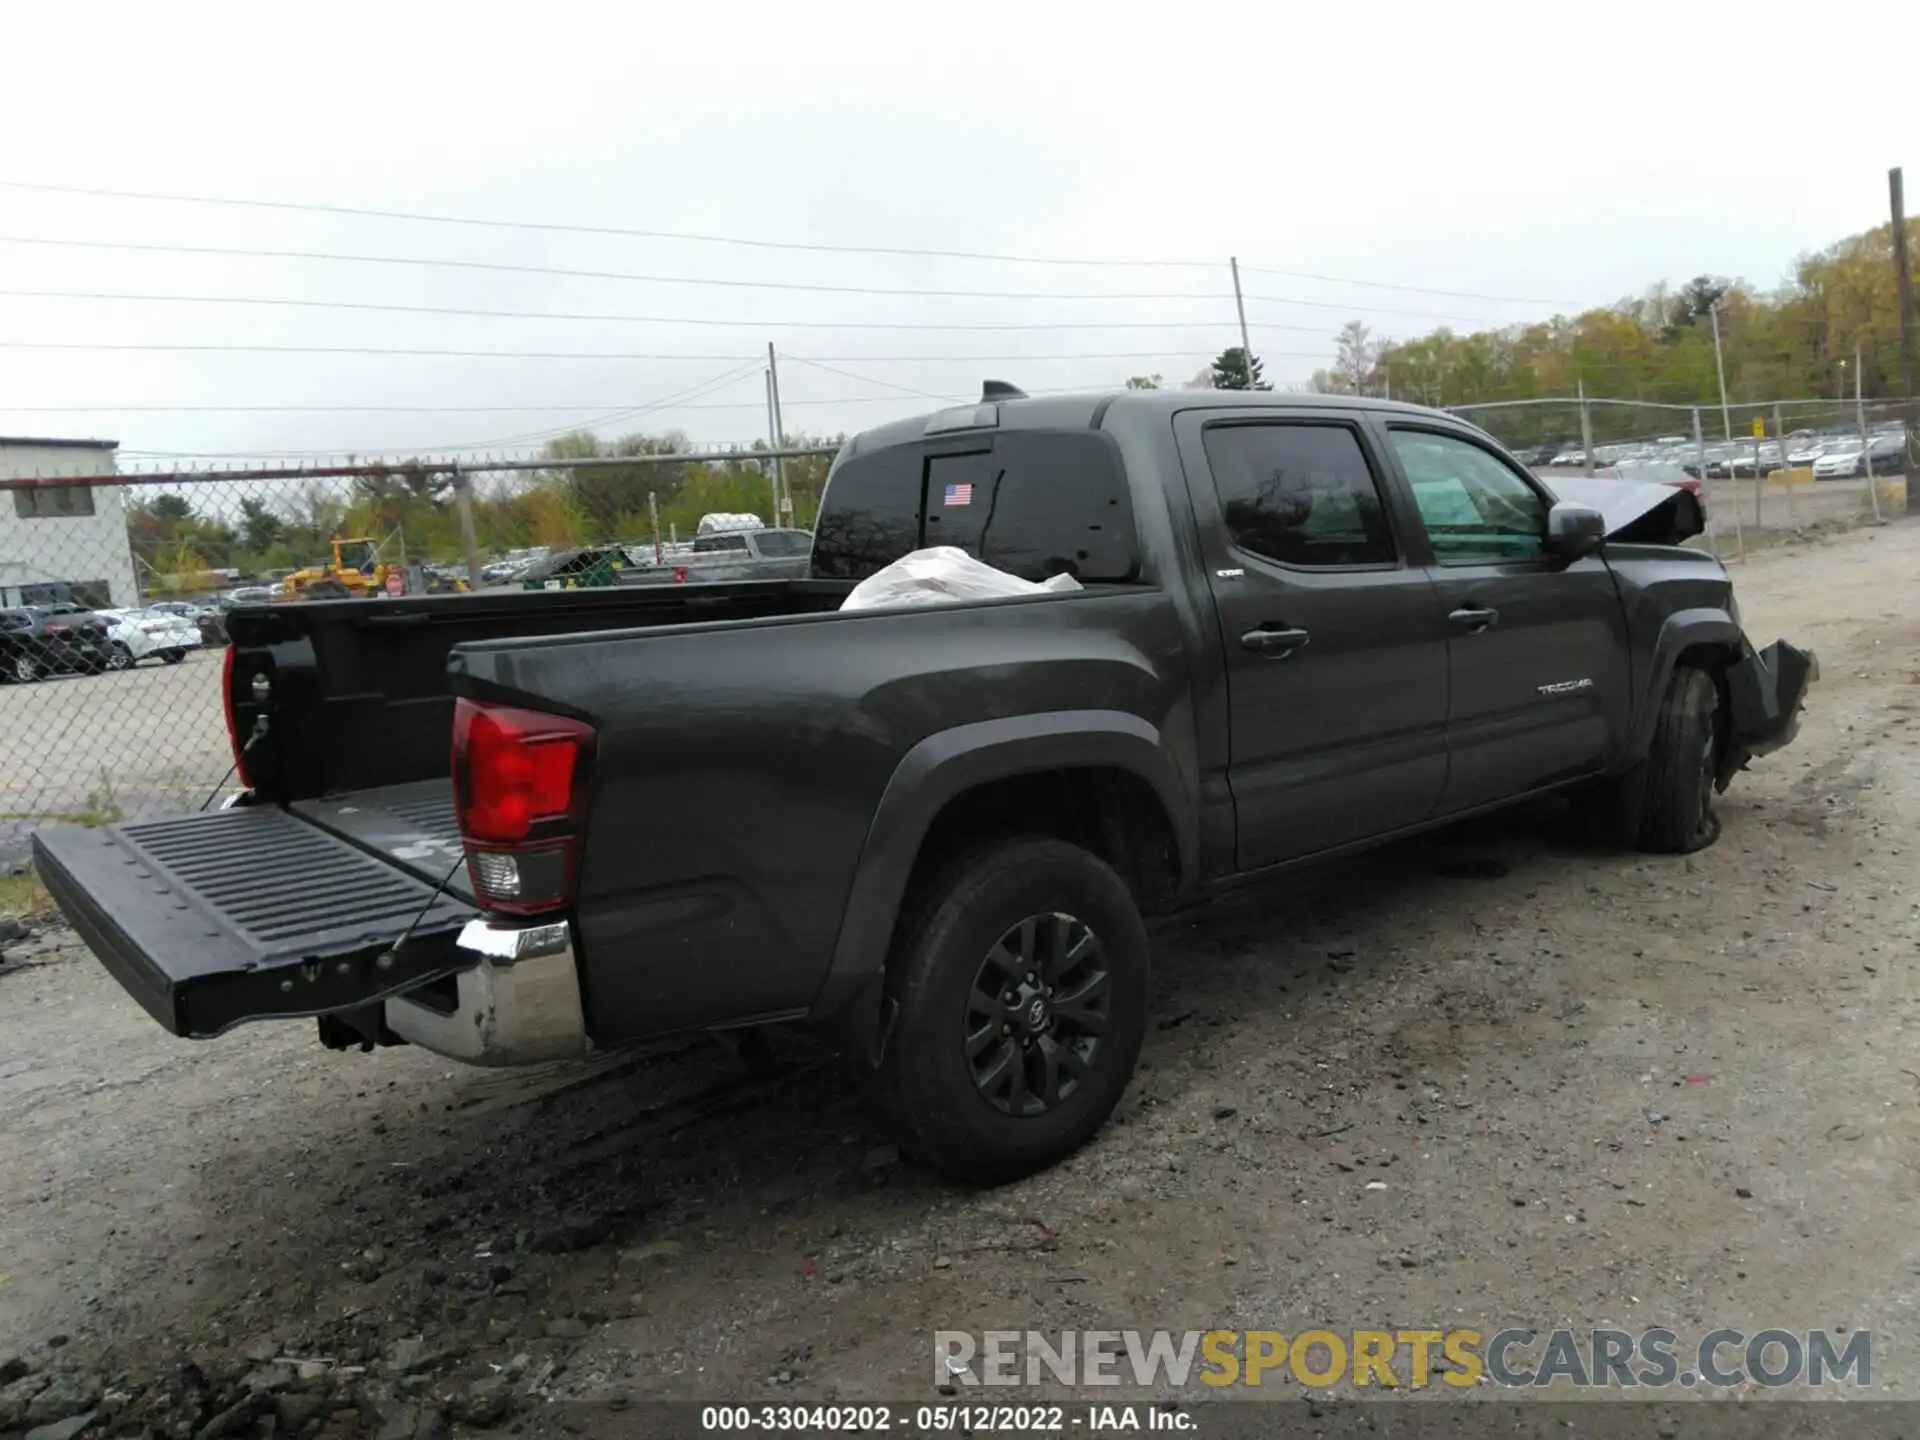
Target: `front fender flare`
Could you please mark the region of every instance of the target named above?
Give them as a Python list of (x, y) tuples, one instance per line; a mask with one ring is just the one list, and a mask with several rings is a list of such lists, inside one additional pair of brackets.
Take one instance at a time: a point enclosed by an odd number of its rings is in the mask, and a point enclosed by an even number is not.
[(1158, 728), (1142, 718), (1117, 710), (1050, 711), (983, 721), (938, 732), (918, 742), (899, 762), (880, 800), (857, 862), (828, 974), (811, 1010), (817, 1017), (837, 1014), (880, 981), (906, 888), (923, 841), (935, 818), (952, 799), (980, 785), (1026, 773), (1109, 766), (1134, 774), (1150, 786), (1171, 818), (1183, 889), (1194, 882), (1198, 851), (1198, 802), (1193, 786), (1182, 777)]
[(1704, 608), (1678, 610), (1664, 619), (1653, 646), (1646, 681), (1640, 687), (1628, 754), (1629, 763), (1637, 764), (1649, 754), (1660, 705), (1680, 655), (1690, 648), (1701, 646), (1721, 647), (1730, 663), (1743, 653), (1744, 641), (1740, 627), (1724, 609)]

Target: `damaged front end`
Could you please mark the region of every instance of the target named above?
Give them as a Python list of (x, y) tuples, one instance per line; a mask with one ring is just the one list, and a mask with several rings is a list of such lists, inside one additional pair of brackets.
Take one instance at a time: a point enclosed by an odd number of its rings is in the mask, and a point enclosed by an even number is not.
[(1820, 677), (1816, 655), (1782, 640), (1757, 651), (1743, 637), (1741, 658), (1724, 672), (1729, 713), (1727, 734), (1716, 779), (1721, 791), (1752, 759), (1783, 747), (1795, 739), (1807, 688)]

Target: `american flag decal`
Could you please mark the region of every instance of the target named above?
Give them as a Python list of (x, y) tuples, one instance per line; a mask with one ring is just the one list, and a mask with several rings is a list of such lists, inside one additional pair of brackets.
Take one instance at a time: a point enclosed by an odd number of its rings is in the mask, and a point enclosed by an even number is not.
[(963, 506), (970, 505), (973, 497), (973, 488), (971, 483), (946, 484), (943, 503), (947, 506)]

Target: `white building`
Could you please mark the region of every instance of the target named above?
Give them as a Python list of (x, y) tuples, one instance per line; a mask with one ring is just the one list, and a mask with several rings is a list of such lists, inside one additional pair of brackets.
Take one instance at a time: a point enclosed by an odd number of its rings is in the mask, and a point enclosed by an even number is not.
[[(92, 605), (126, 607), (140, 603), (124, 505), (124, 486), (41, 484), (0, 494), (0, 607), (72, 599)], [(0, 479), (47, 479), (65, 475), (113, 474), (118, 441), (0, 437)]]

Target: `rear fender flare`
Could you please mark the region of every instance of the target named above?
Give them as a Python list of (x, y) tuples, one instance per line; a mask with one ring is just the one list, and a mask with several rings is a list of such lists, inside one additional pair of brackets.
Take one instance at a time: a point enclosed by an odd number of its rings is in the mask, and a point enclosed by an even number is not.
[(936, 817), (952, 799), (979, 785), (1028, 773), (1107, 766), (1132, 773), (1151, 787), (1172, 822), (1183, 890), (1194, 884), (1198, 850), (1196, 797), (1176, 767), (1160, 731), (1145, 719), (1119, 711), (1087, 710), (1037, 713), (978, 722), (935, 733), (916, 744), (899, 762), (883, 793), (857, 862), (828, 974), (812, 1008), (818, 1017), (849, 1009), (866, 1012), (863, 996), (878, 991), (901, 904), (922, 844)]
[(1654, 645), (1646, 683), (1640, 690), (1628, 760), (1636, 764), (1645, 759), (1649, 752), (1663, 696), (1681, 654), (1697, 646), (1720, 647), (1731, 663), (1741, 654), (1744, 643), (1741, 628), (1724, 609), (1700, 608), (1676, 611), (1663, 621)]

